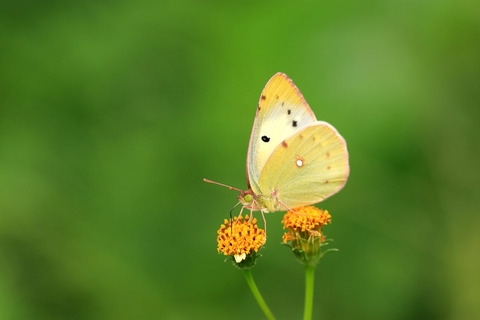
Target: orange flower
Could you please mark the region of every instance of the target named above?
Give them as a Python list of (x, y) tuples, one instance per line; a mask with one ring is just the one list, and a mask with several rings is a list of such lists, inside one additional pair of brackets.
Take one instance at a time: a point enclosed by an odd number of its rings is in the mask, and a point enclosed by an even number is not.
[(322, 227), (331, 222), (331, 216), (328, 211), (319, 209), (313, 206), (305, 206), (286, 213), (282, 221), (284, 228), (288, 230), (283, 236), (283, 242), (291, 247), (294, 254), (302, 263), (306, 264), (315, 265), (326, 251), (337, 250), (333, 249), (322, 251), (321, 248), (326, 245), (325, 238), (322, 231)]
[(286, 213), (282, 221), (284, 225), (284, 229), (288, 229), (294, 231), (301, 232), (317, 230), (318, 231), (325, 225), (331, 221), (331, 216), (327, 210), (322, 210), (317, 208), (313, 206), (305, 206), (294, 210), (295, 212), (290, 211)]
[(217, 250), (225, 255), (233, 256), (237, 264), (242, 262), (250, 255), (257, 252), (263, 245), (266, 241), (265, 231), (257, 227), (257, 219), (250, 219), (247, 214), (244, 219), (242, 216), (234, 217), (233, 223), (225, 219), (219, 230), (217, 231), (218, 235), (217, 238), (218, 246)]

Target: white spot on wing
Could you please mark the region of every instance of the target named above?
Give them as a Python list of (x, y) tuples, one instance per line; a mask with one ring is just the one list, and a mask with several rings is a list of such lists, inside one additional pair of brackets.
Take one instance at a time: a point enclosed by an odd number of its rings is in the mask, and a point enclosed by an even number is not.
[(296, 159), (295, 163), (297, 167), (302, 167), (304, 164), (304, 159), (301, 158), (301, 157), (297, 155), (296, 158)]

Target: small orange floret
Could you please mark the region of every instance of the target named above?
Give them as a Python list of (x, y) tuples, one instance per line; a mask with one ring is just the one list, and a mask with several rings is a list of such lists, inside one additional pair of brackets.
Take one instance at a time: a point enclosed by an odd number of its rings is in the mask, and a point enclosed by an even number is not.
[(293, 235), (290, 233), (284, 233), (284, 235), (282, 237), (284, 243), (288, 243), (286, 242), (290, 241), (298, 239)]
[(218, 246), (217, 250), (225, 255), (233, 255), (237, 263), (238, 263), (245, 259), (247, 255), (253, 252), (257, 252), (262, 247), (266, 240), (265, 231), (257, 227), (257, 219), (252, 219), (250, 220), (247, 214), (244, 219), (242, 216), (234, 217), (233, 223), (225, 219), (224, 223), (217, 232), (218, 234), (217, 238)]

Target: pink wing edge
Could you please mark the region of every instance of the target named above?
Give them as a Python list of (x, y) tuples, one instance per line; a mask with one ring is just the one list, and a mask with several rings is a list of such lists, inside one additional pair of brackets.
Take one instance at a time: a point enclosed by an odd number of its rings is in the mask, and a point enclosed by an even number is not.
[(349, 157), (349, 153), (347, 147), (346, 141), (343, 137), (333, 125), (324, 121), (316, 121), (315, 125), (322, 124), (327, 126), (331, 128), (337, 137), (339, 137), (342, 142), (342, 145), (345, 153), (346, 159), (346, 173), (345, 180), (337, 189), (326, 196), (321, 202), (333, 195), (337, 193), (344, 188), (349, 177), (350, 173)]

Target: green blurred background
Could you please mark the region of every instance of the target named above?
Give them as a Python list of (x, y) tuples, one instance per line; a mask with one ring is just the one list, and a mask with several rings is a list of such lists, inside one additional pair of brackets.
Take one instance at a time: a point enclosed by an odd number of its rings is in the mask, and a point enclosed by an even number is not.
[[(265, 83), (275, 72), (286, 72), (302, 91), (318, 118), (334, 125), (348, 141), (352, 175), (343, 191), (317, 206), (330, 210), (334, 222), (324, 230), (341, 252), (328, 255), (318, 268), (314, 315), (320, 319), (480, 319), (480, 155), (478, 122), (480, 118), (480, 6), (477, 1), (399, 1), (279, 2), (245, 1), (241, 3), (185, 0), (181, 1), (6, 1), (0, 6), (0, 319), (262, 319), (262, 315), (250, 293), (241, 273), (216, 252), (216, 231), (236, 201), (236, 192), (201, 182), (204, 177), (245, 189), (245, 156), (258, 98)], [(281, 246), (281, 213), (268, 214), (269, 240), (254, 271), (258, 286), (279, 319), (300, 319), (303, 303), (303, 270), (286, 247)]]

